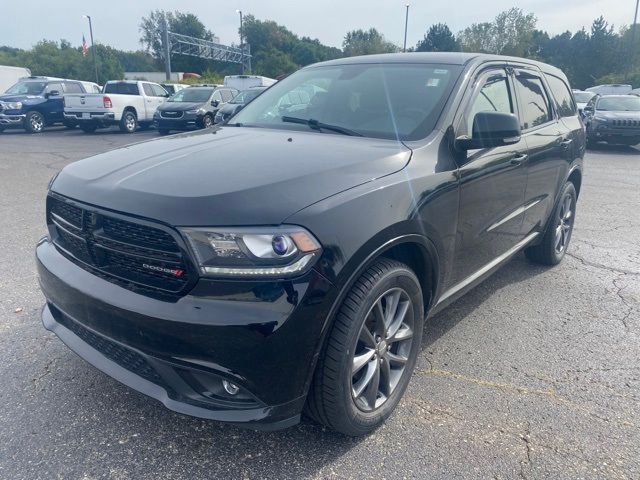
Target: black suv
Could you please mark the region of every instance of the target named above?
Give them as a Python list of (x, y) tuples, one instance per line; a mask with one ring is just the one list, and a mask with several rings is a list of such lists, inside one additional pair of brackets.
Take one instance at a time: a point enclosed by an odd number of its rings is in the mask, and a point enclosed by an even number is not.
[[(268, 89), (237, 114), (230, 125), (134, 145), (70, 164), (51, 182), (46, 206), (49, 234), (36, 246), (39, 277), (46, 300), (42, 322), (79, 355), (116, 379), (182, 413), (262, 428), (280, 428), (297, 423), (303, 410), (318, 421), (349, 436), (369, 433), (390, 415), (404, 393), (419, 353), (424, 321), (481, 282), (521, 249), (532, 261), (552, 266), (561, 261), (569, 245), (581, 183), (585, 136), (566, 77), (558, 68), (524, 59), (476, 54), (414, 53), (345, 58), (305, 67)], [(283, 101), (292, 91), (311, 91), (306, 106)]]
[(172, 130), (184, 130), (198, 128), (207, 128), (213, 125), (215, 116), (219, 108), (231, 100), (239, 92), (235, 89), (226, 87), (193, 86), (178, 91), (166, 100), (163, 104), (159, 106), (154, 115), (154, 123), (161, 135), (166, 135)]
[(633, 95), (606, 95), (593, 97), (584, 108), (584, 120), (586, 128), (588, 144), (592, 145), (600, 141), (605, 141), (611, 144), (634, 145), (640, 143), (640, 97)]

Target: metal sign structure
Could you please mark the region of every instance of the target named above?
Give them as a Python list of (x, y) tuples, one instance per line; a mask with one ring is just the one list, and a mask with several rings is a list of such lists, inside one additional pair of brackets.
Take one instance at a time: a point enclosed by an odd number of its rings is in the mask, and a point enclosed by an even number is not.
[(178, 54), (191, 56), (206, 59), (239, 64), (243, 66), (243, 71), (251, 72), (251, 61), (250, 46), (246, 44), (236, 47), (232, 47), (193, 37), (172, 32), (165, 27), (163, 36), (165, 64), (165, 70), (167, 81), (171, 76), (171, 54)]

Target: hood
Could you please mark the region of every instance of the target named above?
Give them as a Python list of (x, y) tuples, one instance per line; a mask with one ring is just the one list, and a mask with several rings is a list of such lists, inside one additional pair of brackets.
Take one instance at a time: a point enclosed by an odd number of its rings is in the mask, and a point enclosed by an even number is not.
[(205, 102), (170, 102), (166, 101), (158, 107), (159, 110), (166, 111), (180, 111), (197, 110), (207, 103)]
[(240, 127), (225, 127), (167, 137), (136, 144), (72, 163), (63, 169), (52, 184), (53, 191), (74, 199), (105, 208), (161, 221), (174, 226), (226, 226), (279, 224), (292, 214), (314, 203), (345, 190), (401, 170), (409, 160), (412, 151), (397, 141), (345, 136), (332, 134)]
[(22, 94), (18, 95), (8, 94), (4, 94), (0, 95), (0, 101), (7, 102), (22, 102), (28, 99), (39, 98), (41, 98), (41, 96), (35, 95), (26, 95)]
[(623, 119), (640, 120), (640, 111), (604, 111), (598, 110), (594, 113), (596, 117), (610, 119), (612, 120)]

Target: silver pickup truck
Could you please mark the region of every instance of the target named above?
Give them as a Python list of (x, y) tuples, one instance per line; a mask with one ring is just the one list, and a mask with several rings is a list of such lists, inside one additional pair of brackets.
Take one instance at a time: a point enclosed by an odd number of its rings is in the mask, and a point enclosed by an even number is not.
[(169, 95), (163, 87), (158, 84), (144, 81), (110, 81), (105, 84), (102, 94), (70, 94), (64, 95), (64, 119), (77, 123), (83, 131), (88, 133), (93, 132), (98, 128), (108, 127), (112, 125), (119, 125), (121, 132), (134, 133), (138, 127), (145, 129), (152, 124), (154, 114), (159, 105), (163, 103)]

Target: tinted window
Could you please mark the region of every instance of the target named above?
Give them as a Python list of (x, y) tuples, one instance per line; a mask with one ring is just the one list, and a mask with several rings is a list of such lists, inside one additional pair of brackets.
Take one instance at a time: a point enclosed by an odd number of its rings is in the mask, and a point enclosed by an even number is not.
[(246, 126), (258, 126), (294, 130), (312, 130), (308, 125), (294, 122), (309, 119), (351, 130), (364, 136), (389, 139), (416, 140), (426, 137), (433, 129), (445, 103), (462, 68), (456, 65), (426, 64), (363, 63), (359, 64), (328, 65), (303, 68), (275, 84), (251, 102), (234, 117), (234, 121)]
[(471, 134), (474, 116), (479, 112), (490, 111), (509, 113), (513, 113), (513, 106), (506, 74), (499, 72), (490, 74), (484, 81), (484, 84), (472, 102), (467, 118), (467, 134)]
[(66, 82), (65, 81), (64, 86), (65, 93), (85, 93), (80, 85), (80, 84), (73, 82)]
[(546, 75), (551, 91), (556, 102), (556, 106), (559, 116), (564, 117), (570, 117), (576, 115), (576, 107), (570, 90), (564, 81), (557, 77), (550, 75)]
[(155, 96), (155, 94), (150, 84), (145, 83), (143, 84), (142, 84), (144, 92), (146, 96)]
[(595, 95), (594, 93), (590, 92), (574, 92), (574, 97), (576, 101), (582, 103), (586, 103), (590, 101)]
[(134, 83), (118, 82), (119, 83), (109, 83), (105, 85), (104, 89), (104, 93), (108, 93), (130, 95), (139, 95), (138, 85)]
[(520, 122), (523, 130), (535, 127), (544, 124), (552, 119), (546, 94), (541, 79), (538, 77), (525, 72), (518, 72), (515, 79), (516, 87), (518, 93)]

